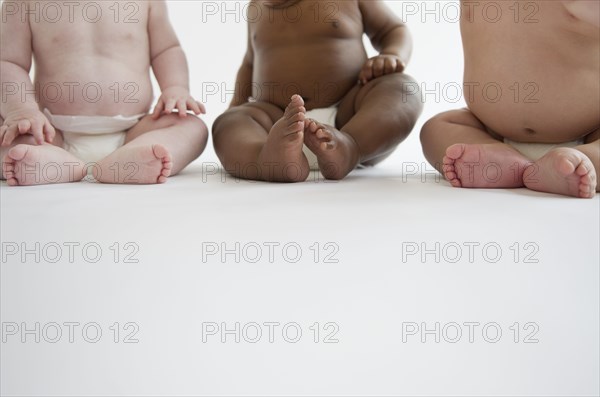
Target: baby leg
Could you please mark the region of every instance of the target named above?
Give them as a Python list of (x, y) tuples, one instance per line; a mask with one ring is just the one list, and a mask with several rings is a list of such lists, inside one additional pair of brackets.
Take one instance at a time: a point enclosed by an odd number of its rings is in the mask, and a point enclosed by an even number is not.
[(153, 120), (151, 116), (144, 117), (138, 124), (128, 131), (125, 144), (110, 155), (100, 161), (93, 171), (96, 180), (103, 183), (148, 184), (165, 183), (168, 177), (177, 174), (193, 161), (200, 156), (206, 146), (208, 134), (205, 124), (195, 116), (189, 115), (182, 117), (176, 114), (161, 116), (158, 120)]
[(306, 111), (302, 97), (295, 95), (291, 100), (285, 111), (271, 104), (263, 102), (251, 103), (232, 108), (218, 118), (214, 124), (213, 131), (213, 139), (215, 150), (225, 169), (234, 176), (245, 179), (275, 182), (301, 182), (307, 179), (310, 172), (308, 162), (302, 151), (304, 138), (304, 124)]
[(454, 187), (477, 188), (515, 188), (524, 186), (523, 177), (525, 171), (531, 162), (518, 151), (490, 134), (482, 123), (467, 108), (443, 113), (434, 117), (425, 124), (421, 132), (421, 140), (425, 157)]
[(531, 175), (525, 178), (525, 185), (533, 190), (584, 198), (592, 198), (598, 190), (597, 176), (600, 175), (599, 165), (600, 161), (600, 129), (586, 137), (585, 143), (574, 148), (560, 148), (554, 149), (535, 162)]
[[(47, 143), (38, 145), (32, 135), (20, 135), (8, 146), (0, 148), (0, 158), (2, 165), (0, 172), (0, 179), (5, 180), (9, 186), (25, 186), (60, 183), (77, 182), (85, 177), (85, 164), (76, 157), (62, 148), (63, 138), (60, 131), (56, 131), (53, 144)], [(4, 122), (0, 117), (0, 126)]]
[(305, 143), (317, 156), (322, 174), (328, 179), (339, 180), (348, 175), (358, 164), (375, 165), (390, 155), (412, 130), (421, 112), (422, 106), (421, 96), (408, 91), (417, 83), (405, 74), (390, 74), (375, 79), (363, 86), (358, 86), (349, 92), (340, 104), (336, 123), (341, 126), (339, 130), (334, 126), (323, 125), (312, 120), (306, 123)]

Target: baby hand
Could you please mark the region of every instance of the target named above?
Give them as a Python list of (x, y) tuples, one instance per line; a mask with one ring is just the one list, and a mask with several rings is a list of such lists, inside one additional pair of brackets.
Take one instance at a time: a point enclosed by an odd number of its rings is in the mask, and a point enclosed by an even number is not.
[(30, 134), (34, 137), (37, 144), (41, 145), (45, 141), (51, 143), (54, 138), (56, 133), (54, 128), (44, 114), (39, 109), (26, 108), (22, 108), (7, 114), (4, 123), (0, 128), (0, 132), (1, 146), (8, 146), (20, 135)]
[(406, 66), (404, 63), (398, 56), (385, 54), (381, 54), (368, 60), (363, 67), (359, 76), (359, 83), (364, 85), (370, 81), (384, 75), (403, 72)]
[(163, 91), (152, 114), (152, 118), (156, 120), (163, 114), (169, 114), (173, 113), (175, 109), (178, 111), (180, 117), (186, 117), (188, 109), (197, 115), (206, 113), (204, 105), (197, 101), (189, 94), (188, 90), (182, 87), (169, 87)]

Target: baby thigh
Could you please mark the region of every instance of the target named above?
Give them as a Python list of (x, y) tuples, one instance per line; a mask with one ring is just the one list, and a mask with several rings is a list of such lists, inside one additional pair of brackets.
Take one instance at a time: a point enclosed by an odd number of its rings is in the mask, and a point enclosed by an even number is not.
[(218, 117), (213, 126), (213, 142), (216, 153), (225, 169), (235, 176), (250, 179), (258, 179), (259, 172), (256, 166), (259, 155), (268, 138), (269, 133), (276, 121), (283, 117), (283, 111), (275, 105), (263, 102), (249, 103), (229, 109), (225, 113)]
[(492, 135), (485, 126), (470, 110), (465, 108), (457, 110), (448, 111), (435, 116), (424, 124), (420, 136), (424, 154), (429, 163), (441, 172), (444, 158), (447, 148), (455, 144), (489, 144), (502, 142), (501, 137)]
[(208, 138), (208, 130), (204, 122), (195, 116), (189, 114), (183, 118), (177, 114), (170, 114), (159, 117), (156, 121), (149, 115), (145, 117), (136, 125), (128, 131), (126, 136), (125, 145), (129, 147), (153, 145), (158, 144), (164, 146), (172, 156), (173, 164), (172, 174), (174, 175), (183, 169), (190, 163), (200, 156), (206, 146)]
[(342, 131), (351, 136), (356, 143), (359, 153), (359, 162), (364, 165), (374, 165), (390, 155), (397, 147), (412, 131), (422, 111), (423, 103), (420, 92), (414, 89), (419, 85), (412, 77), (401, 73), (394, 73), (379, 77), (362, 86), (357, 86), (347, 94), (340, 104), (336, 124), (340, 126)]

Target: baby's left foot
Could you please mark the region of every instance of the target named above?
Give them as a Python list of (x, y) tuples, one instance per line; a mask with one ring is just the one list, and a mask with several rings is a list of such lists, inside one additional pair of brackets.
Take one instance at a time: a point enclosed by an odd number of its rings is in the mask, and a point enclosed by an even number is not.
[(354, 140), (344, 132), (338, 130), (334, 127), (318, 123), (312, 120), (307, 120), (305, 124), (305, 138), (304, 143), (317, 156), (320, 171), (326, 179), (335, 180), (340, 180), (347, 176), (357, 165), (359, 160), (359, 154), (357, 146)]
[(525, 171), (524, 176), (524, 182), (526, 187), (533, 190), (577, 197), (582, 198), (590, 198), (594, 197), (596, 190), (597, 176), (593, 165), (589, 158), (581, 152), (575, 149), (569, 148), (557, 148), (549, 152), (544, 156), (538, 160)]
[(137, 146), (130, 146), (126, 145), (118, 149), (113, 153), (99, 162), (93, 170), (93, 175), (98, 182), (116, 184), (161, 184), (166, 182), (171, 173), (172, 165), (172, 159), (170, 154), (164, 146), (155, 143), (155, 145)]

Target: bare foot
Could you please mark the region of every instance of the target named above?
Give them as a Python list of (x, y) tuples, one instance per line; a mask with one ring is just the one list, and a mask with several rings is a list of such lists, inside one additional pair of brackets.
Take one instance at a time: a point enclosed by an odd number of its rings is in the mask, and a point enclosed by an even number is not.
[(524, 186), (523, 177), (524, 170), (532, 163), (516, 150), (503, 143), (493, 144), (456, 144), (449, 147), (443, 160), (443, 172), (445, 177), (454, 187), (475, 188), (516, 188)]
[(526, 187), (533, 190), (583, 198), (590, 198), (594, 197), (596, 191), (597, 179), (596, 173), (593, 165), (589, 158), (581, 152), (572, 148), (557, 148), (552, 150), (533, 164), (525, 173), (524, 180)]
[(76, 182), (82, 180), (85, 175), (85, 164), (75, 156), (61, 148), (50, 144), (39, 145), (39, 146), (21, 144), (15, 146), (8, 151), (3, 161), (3, 174), (9, 186), (24, 186)]
[(261, 173), (262, 179), (272, 182), (303, 182), (308, 176), (310, 171), (307, 159), (303, 152), (304, 136), (304, 123), (306, 110), (304, 107), (304, 101), (300, 96), (294, 95), (286, 109), (282, 118), (276, 122), (270, 131), (267, 140), (262, 149), (258, 157), (258, 164), (261, 169)]
[(347, 176), (357, 165), (359, 160), (359, 152), (355, 140), (347, 134), (336, 129), (335, 127), (319, 123), (313, 120), (307, 120), (305, 127), (305, 144), (317, 157), (320, 171), (326, 179), (336, 180), (340, 180)]
[(97, 165), (93, 170), (93, 174), (96, 180), (103, 183), (122, 184), (150, 184), (165, 183), (170, 175), (172, 167), (172, 159), (170, 154), (166, 148), (160, 144), (137, 146), (134, 144), (130, 143), (121, 147), (101, 161)]

